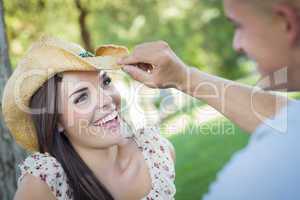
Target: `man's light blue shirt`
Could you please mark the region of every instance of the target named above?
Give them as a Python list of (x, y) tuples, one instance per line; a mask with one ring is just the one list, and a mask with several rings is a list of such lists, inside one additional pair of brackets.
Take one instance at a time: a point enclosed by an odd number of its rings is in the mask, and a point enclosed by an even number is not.
[(204, 196), (203, 200), (300, 200), (300, 101), (289, 101), (288, 105), (284, 108), (272, 119), (266, 120), (266, 122), (260, 125), (251, 137), (248, 145), (242, 150), (235, 154), (229, 163), (218, 173), (216, 181), (211, 185), (208, 193)]

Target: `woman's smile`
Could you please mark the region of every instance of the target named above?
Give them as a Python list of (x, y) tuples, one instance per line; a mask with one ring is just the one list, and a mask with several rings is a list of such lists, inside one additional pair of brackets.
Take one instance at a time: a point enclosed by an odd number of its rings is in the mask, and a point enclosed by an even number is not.
[(118, 112), (116, 110), (108, 114), (104, 117), (97, 120), (93, 123), (93, 126), (98, 126), (109, 129), (116, 128), (120, 127), (120, 123), (119, 116)]

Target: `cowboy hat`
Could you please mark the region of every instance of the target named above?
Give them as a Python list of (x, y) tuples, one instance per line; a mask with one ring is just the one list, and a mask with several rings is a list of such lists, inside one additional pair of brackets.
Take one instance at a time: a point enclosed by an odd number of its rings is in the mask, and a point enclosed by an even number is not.
[(30, 151), (38, 151), (38, 147), (36, 131), (31, 117), (28, 111), (30, 111), (29, 107), (31, 98), (34, 94), (47, 80), (55, 75), (55, 74), (66, 71), (95, 71), (103, 69), (118, 69), (121, 67), (116, 63), (117, 59), (128, 54), (127, 48), (121, 46), (109, 45), (100, 46), (95, 52), (96, 56), (76, 44), (60, 40), (56, 38), (47, 36), (43, 36), (35, 43), (31, 47), (26, 54), (21, 60), (7, 82), (4, 89), (2, 101), (2, 109), (4, 120), (10, 132), (13, 136), (18, 144)]

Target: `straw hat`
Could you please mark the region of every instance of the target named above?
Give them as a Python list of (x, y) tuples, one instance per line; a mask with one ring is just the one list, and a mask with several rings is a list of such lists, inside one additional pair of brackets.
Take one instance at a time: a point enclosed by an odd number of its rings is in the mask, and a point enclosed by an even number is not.
[(66, 71), (96, 71), (100, 69), (118, 69), (121, 67), (116, 64), (116, 60), (121, 57), (128, 54), (127, 48), (121, 46), (111, 45), (102, 46), (96, 49), (96, 56), (88, 52), (78, 45), (73, 43), (66, 42), (53, 37), (43, 36), (40, 40), (33, 44), (29, 50), (20, 62), (7, 82), (4, 89), (2, 103), (2, 112), (7, 126), (17, 143), (26, 149), (32, 151), (38, 151), (38, 148), (36, 132), (33, 122), (29, 113), (29, 107), (31, 98), (36, 91), (51, 77), (58, 73)]

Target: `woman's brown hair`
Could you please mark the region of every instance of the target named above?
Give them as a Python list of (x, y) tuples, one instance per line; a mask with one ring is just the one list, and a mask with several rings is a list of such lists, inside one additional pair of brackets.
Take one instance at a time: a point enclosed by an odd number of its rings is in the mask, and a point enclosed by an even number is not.
[(36, 129), (39, 147), (39, 151), (42, 153), (48, 152), (51, 156), (55, 157), (62, 166), (68, 178), (68, 183), (72, 190), (74, 200), (111, 200), (113, 198), (109, 192), (98, 179), (77, 153), (64, 133), (65, 132), (59, 132), (57, 125), (59, 116), (57, 98), (58, 100), (58, 84), (63, 78), (59, 75), (55, 75), (42, 85), (42, 87), (31, 97), (30, 108), (36, 110), (38, 109), (42, 112), (38, 112), (31, 115)]

